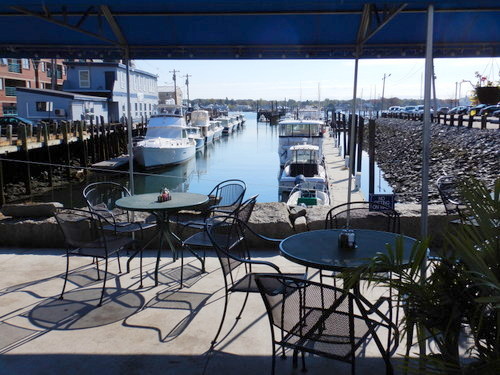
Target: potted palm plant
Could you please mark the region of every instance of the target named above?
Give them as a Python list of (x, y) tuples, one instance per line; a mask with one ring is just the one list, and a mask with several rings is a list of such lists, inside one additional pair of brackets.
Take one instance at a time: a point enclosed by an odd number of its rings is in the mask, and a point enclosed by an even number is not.
[[(438, 255), (427, 262), (422, 262), (426, 258), (428, 241), (422, 241), (414, 247), (411, 256), (411, 267), (403, 267), (403, 247), (397, 244), (394, 248), (388, 247), (387, 253), (377, 255), (368, 266), (345, 275), (347, 288), (361, 278), (380, 285), (394, 288), (399, 294), (398, 302), (405, 312), (405, 317), (402, 321), (402, 331), (412, 335), (415, 327), (419, 342), (433, 342), (436, 349), (428, 353), (420, 355), (419, 373), (473, 374), (480, 372), (484, 374), (497, 374), (500, 367), (500, 254), (499, 241), (500, 205), (499, 201), (500, 187), (500, 179), (496, 182), (494, 193), (490, 193), (484, 183), (473, 180), (469, 180), (462, 184), (461, 193), (465, 199), (467, 224), (450, 226), (445, 233), (445, 241), (446, 245)], [(460, 351), (460, 339), (465, 334), (471, 343), (465, 357)], [(382, 269), (392, 272), (392, 278), (380, 279), (378, 272)]]

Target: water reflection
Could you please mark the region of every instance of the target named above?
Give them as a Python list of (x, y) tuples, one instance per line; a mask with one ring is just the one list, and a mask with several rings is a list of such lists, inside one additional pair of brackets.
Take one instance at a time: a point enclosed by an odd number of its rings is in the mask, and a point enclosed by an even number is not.
[(184, 192), (188, 191), (190, 182), (193, 174), (196, 169), (197, 159), (199, 158), (193, 158), (182, 164), (156, 171), (154, 175), (148, 174), (149, 175), (142, 174), (136, 175), (134, 179), (135, 188), (135, 192), (139, 194), (157, 192), (165, 187), (173, 191)]

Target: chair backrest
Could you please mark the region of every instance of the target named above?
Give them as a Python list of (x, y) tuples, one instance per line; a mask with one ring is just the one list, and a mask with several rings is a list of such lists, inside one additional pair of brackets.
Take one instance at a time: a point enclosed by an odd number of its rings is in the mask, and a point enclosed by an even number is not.
[[(281, 274), (256, 274), (256, 281), (259, 291), (263, 299), (271, 325), (300, 337), (304, 337), (314, 325), (321, 317), (321, 312), (328, 309), (342, 311), (346, 314), (336, 323), (345, 328), (345, 332), (349, 332), (348, 313), (353, 310), (349, 306), (349, 302), (348, 298), (353, 298), (352, 294), (332, 286), (319, 284), (306, 279), (292, 277)], [(309, 322), (310, 326), (305, 324), (306, 318), (304, 314), (310, 313), (313, 308), (319, 310), (313, 314), (312, 318)]]
[[(376, 328), (385, 328), (397, 341), (398, 333), (397, 328), (379, 309), (351, 293), (329, 285), (322, 284), (305, 279), (292, 277), (281, 274), (256, 274), (255, 278), (257, 286), (265, 304), (271, 327), (273, 342), (281, 341), (286, 337), (293, 337), (295, 340), (288, 340), (289, 346), (298, 350), (304, 349), (308, 352), (348, 361), (353, 361), (355, 350), (370, 336), (376, 341), (377, 345), (383, 356), (388, 357), (388, 353), (384, 348), (377, 334)], [(281, 339), (276, 341), (274, 326), (281, 331)], [(371, 313), (377, 315), (375, 320), (370, 317)], [(391, 365), (386, 360), (386, 365)]]
[(116, 207), (115, 202), (119, 199), (126, 196), (130, 196), (130, 193), (126, 187), (114, 182), (98, 182), (87, 185), (83, 190), (83, 196), (89, 209), (93, 212), (99, 212), (106, 220), (112, 216), (116, 217), (119, 216), (126, 216), (126, 220), (129, 221), (128, 213), (127, 211)]
[[(390, 208), (376, 203), (364, 202), (349, 202), (333, 207), (327, 214), (325, 220), (325, 229), (360, 228), (378, 230), (396, 233), (400, 233), (400, 216), (398, 212)], [(349, 213), (349, 225), (347, 225), (347, 217)]]
[(459, 182), (458, 178), (454, 176), (440, 176), (436, 182), (437, 188), (440, 196), (445, 208), (447, 215), (454, 215), (459, 214), (459, 206), (463, 204), (463, 203), (458, 190)]
[(55, 211), (54, 215), (59, 226), (64, 236), (66, 245), (71, 248), (78, 248), (84, 246), (84, 244), (102, 238), (102, 227), (101, 216), (92, 212), (83, 210), (66, 208), (60, 208)]
[(235, 217), (245, 224), (247, 224), (248, 223), (256, 203), (256, 198), (257, 200), (258, 195), (254, 195), (241, 204), (241, 206), (235, 210), (234, 215)]
[(248, 251), (244, 243), (244, 226), (239, 219), (233, 216), (222, 216), (214, 218), (214, 224), (207, 228), (208, 235), (217, 254), (226, 283), (233, 284), (236, 280), (232, 272), (234, 270), (250, 258)]
[(243, 200), (246, 189), (246, 184), (242, 180), (234, 179), (230, 179), (222, 182), (216, 185), (209, 194), (209, 196), (214, 196), (216, 203), (212, 208), (226, 207), (230, 207), (235, 206), (236, 209), (240, 205)]

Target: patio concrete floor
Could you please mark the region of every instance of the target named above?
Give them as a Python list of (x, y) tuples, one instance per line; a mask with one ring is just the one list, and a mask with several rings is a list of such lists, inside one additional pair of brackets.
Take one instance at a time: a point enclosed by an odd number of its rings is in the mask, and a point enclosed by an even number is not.
[[(162, 259), (158, 287), (154, 286), (155, 251), (146, 251), (144, 261), (145, 279), (143, 288), (139, 289), (139, 260), (132, 261), (132, 272), (119, 274), (116, 259), (112, 260), (105, 299), (101, 307), (97, 307), (102, 284), (96, 280), (96, 269), (90, 258), (70, 258), (71, 274), (64, 300), (57, 299), (63, 284), (65, 265), (64, 251), (56, 249), (36, 249), (22, 250), (0, 249), (0, 374), (237, 374), (271, 374), (271, 339), (269, 323), (261, 297), (252, 293), (241, 320), (234, 320), (243, 302), (244, 293), (235, 293), (230, 297), (228, 314), (218, 343), (212, 351), (210, 345), (218, 327), (224, 304), (224, 284), (218, 260), (213, 253), (207, 256), (207, 273), (200, 274), (196, 258), (188, 258), (185, 267), (185, 287), (179, 290), (180, 261), (174, 262), (168, 252)], [(373, 340), (357, 351), (356, 374), (385, 374), (385, 366)], [(350, 365), (338, 361), (306, 355), (308, 374), (350, 374)], [(256, 251), (255, 258), (274, 262), (285, 272), (304, 272), (304, 268), (279, 256), (278, 251)], [(277, 374), (301, 374), (301, 366), (293, 370), (290, 352), (285, 361), (277, 357)], [(402, 373), (401, 364), (406, 345), (402, 342), (392, 360), (397, 373)], [(364, 295), (372, 298), (380, 291), (364, 290)], [(122, 258), (122, 270), (126, 271), (126, 259)]]

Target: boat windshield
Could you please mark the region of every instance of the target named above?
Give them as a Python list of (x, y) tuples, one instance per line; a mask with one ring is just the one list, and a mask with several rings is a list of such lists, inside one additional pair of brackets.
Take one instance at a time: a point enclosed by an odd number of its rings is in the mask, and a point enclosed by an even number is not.
[(159, 137), (164, 138), (185, 138), (186, 136), (186, 129), (182, 127), (174, 126), (170, 127), (154, 128), (148, 128), (147, 134), (146, 137), (149, 138), (155, 138)]
[(294, 150), (292, 159), (294, 163), (305, 164), (317, 163), (318, 157), (318, 153), (316, 150), (304, 149), (300, 149), (298, 150)]
[(279, 136), (286, 137), (294, 136), (303, 137), (317, 136), (321, 135), (321, 124), (311, 123), (283, 123), (285, 124), (280, 124), (279, 129)]

